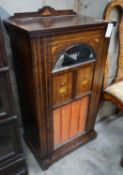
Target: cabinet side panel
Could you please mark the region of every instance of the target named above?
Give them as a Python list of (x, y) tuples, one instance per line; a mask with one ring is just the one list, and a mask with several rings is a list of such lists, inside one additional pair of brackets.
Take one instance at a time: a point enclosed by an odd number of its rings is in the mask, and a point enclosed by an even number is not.
[(24, 132), (29, 141), (38, 149), (39, 145), (38, 140), (38, 135), (36, 115), (35, 93), (34, 85), (33, 72), (33, 68), (32, 57), (31, 52), (30, 39), (27, 34), (19, 30), (10, 27), (9, 29), (11, 42), (11, 46), (12, 46), (14, 66), (16, 74), (16, 78), (18, 87), (20, 103), (21, 107), (22, 119), (24, 127)]

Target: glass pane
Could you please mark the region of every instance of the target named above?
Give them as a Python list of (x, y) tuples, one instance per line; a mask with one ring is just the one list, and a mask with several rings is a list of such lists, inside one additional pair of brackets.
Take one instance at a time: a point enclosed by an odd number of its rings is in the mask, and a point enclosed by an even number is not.
[(80, 64), (80, 63), (94, 59), (95, 59), (95, 54), (92, 48), (86, 44), (79, 44), (75, 45), (66, 49), (58, 58), (58, 59), (54, 67), (53, 71), (56, 71), (60, 69), (60, 70), (76, 64)]
[(2, 125), (4, 126), (0, 126), (0, 141), (1, 139), (0, 144), (0, 160), (4, 159), (5, 158), (6, 158), (12, 154), (14, 154), (14, 150), (12, 141), (12, 137), (11, 133), (13, 128), (11, 127), (13, 126), (8, 126)]

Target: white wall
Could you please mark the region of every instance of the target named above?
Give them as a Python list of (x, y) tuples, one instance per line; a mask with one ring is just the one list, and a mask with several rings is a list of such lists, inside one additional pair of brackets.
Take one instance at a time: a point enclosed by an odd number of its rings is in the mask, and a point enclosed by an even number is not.
[(77, 6), (77, 2), (78, 4), (79, 0), (55, 0), (57, 1), (51, 0), (0, 0), (0, 7), (4, 9), (5, 11), (11, 15), (13, 15), (13, 13), (18, 12), (22, 12), (35, 11), (43, 6), (48, 5), (49, 5), (57, 9), (68, 9), (68, 8), (76, 10)]
[[(100, 18), (102, 17), (104, 9), (109, 0), (0, 0), (0, 8), (4, 9), (5, 12), (11, 14), (9, 15), (13, 15), (16, 12), (22, 12), (35, 11), (43, 6), (48, 5), (49, 5), (57, 9), (73, 9), (76, 11), (78, 11), (83, 15)], [(0, 12), (1, 14), (1, 10)]]
[(103, 16), (103, 14), (105, 7), (109, 1), (110, 0), (81, 0), (80, 3), (80, 11), (82, 15), (89, 16), (97, 18), (102, 18)]

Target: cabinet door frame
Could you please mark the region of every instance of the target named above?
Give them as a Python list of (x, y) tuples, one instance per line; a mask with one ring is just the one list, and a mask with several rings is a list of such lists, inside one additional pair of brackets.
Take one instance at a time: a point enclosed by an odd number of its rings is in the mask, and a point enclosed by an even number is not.
[(5, 116), (1, 116), (0, 119), (0, 128), (6, 127), (5, 126), (9, 128), (9, 126), (12, 130), (10, 131), (11, 137), (11, 142), (13, 147), (13, 151), (7, 154), (0, 159), (0, 167), (1, 167), (5, 164), (13, 159), (14, 159), (19, 156), (20, 153), (21, 155), (22, 149), (19, 139), (21, 138), (19, 137), (18, 139), (18, 136), (20, 136), (19, 131), (17, 126), (18, 126), (17, 116), (13, 116), (9, 117), (8, 115)]
[[(80, 43), (87, 43), (88, 45), (88, 41), (92, 39), (90, 38), (93, 38), (94, 48), (93, 48), (95, 52), (96, 56), (96, 61), (94, 77), (95, 80), (93, 81), (97, 81), (97, 75), (95, 79), (95, 74), (97, 71), (98, 67), (101, 68), (100, 59), (101, 59), (103, 50), (102, 49), (100, 46), (100, 44), (104, 44), (104, 40), (106, 39), (103, 39), (105, 33), (103, 29), (99, 29), (97, 33), (97, 31), (92, 31), (92, 32), (88, 31), (87, 31), (86, 35), (86, 38), (84, 34), (86, 31), (80, 33), (76, 35), (76, 32), (73, 39), (70, 33), (69, 38), (67, 38), (63, 36), (58, 36), (49, 38), (45, 38), (43, 41), (44, 43), (43, 47), (44, 53), (44, 63), (46, 74), (44, 79), (45, 79), (45, 91), (47, 98), (47, 108), (46, 110), (47, 118), (44, 119), (47, 120), (48, 125), (45, 125), (47, 131), (46, 140), (47, 140), (46, 145), (48, 155), (53, 153), (53, 121), (52, 102), (52, 74), (53, 58), (56, 54), (57, 53), (61, 52), (61, 51), (69, 46)], [(90, 116), (90, 112), (88, 118), (87, 123), (89, 119), (90, 120), (88, 125), (87, 126), (87, 130), (89, 131), (92, 126), (93, 114), (93, 112)], [(92, 89), (93, 89), (93, 93), (95, 93), (95, 86), (93, 86)], [(63, 37), (63, 41), (60, 41), (60, 38)], [(91, 100), (91, 104), (90, 104), (92, 107), (93, 100)], [(98, 88), (97, 85), (98, 86), (96, 82), (96, 87), (97, 88)], [(55, 50), (55, 51), (53, 54), (52, 51)], [(90, 32), (89, 37), (88, 34), (89, 32)], [(91, 35), (93, 33), (96, 35)], [(75, 40), (75, 35), (76, 37), (76, 39)], [(87, 42), (84, 41), (88, 40), (87, 41)]]
[(10, 79), (9, 74), (9, 72), (4, 72), (0, 74), (0, 81), (1, 85), (0, 86), (1, 86), (0, 91), (0, 99), (2, 103), (3, 107), (3, 111), (1, 111), (5, 114), (7, 114), (11, 116), (15, 114), (15, 112), (14, 103), (12, 99), (13, 99), (13, 96), (11, 87), (9, 86), (10, 82), (9, 77)]
[[(42, 90), (45, 89), (40, 94), (41, 99), (43, 103), (43, 110), (41, 119), (42, 123), (40, 125), (42, 133), (39, 133), (40, 139), (41, 137), (42, 143), (40, 144), (42, 151), (44, 147), (44, 151), (41, 154), (41, 158), (45, 158), (49, 156), (54, 160), (61, 155), (64, 155), (65, 153), (70, 151), (88, 141), (96, 136), (96, 132), (94, 130), (94, 126), (99, 106), (100, 97), (101, 89), (103, 81), (104, 69), (106, 59), (106, 55), (108, 46), (109, 39), (105, 37), (106, 27), (105, 29), (104, 27), (97, 30), (89, 31), (84, 31), (80, 33), (76, 33), (68, 35), (60, 35), (53, 36), (49, 38), (47, 37), (34, 40), (34, 47), (36, 41), (37, 51), (38, 49), (39, 58), (35, 57), (35, 65), (37, 69), (36, 69), (38, 76), (38, 82), (41, 86), (43, 82)], [(83, 135), (75, 139), (55, 150), (54, 151), (53, 134), (53, 123), (52, 96), (52, 69), (54, 61), (54, 56), (56, 56), (60, 51), (64, 50), (68, 46), (82, 42), (87, 40), (87, 45), (90, 39), (93, 38), (93, 42), (90, 43), (94, 43), (96, 58), (94, 76), (93, 82), (92, 93), (90, 104), (90, 108), (87, 120), (86, 133)], [(39, 98), (39, 94), (37, 92), (37, 98)], [(37, 61), (39, 64), (39, 66), (37, 66)], [(92, 35), (93, 32), (96, 35)], [(37, 52), (36, 55), (34, 56), (37, 56)], [(87, 34), (90, 33), (89, 35)], [(45, 108), (44, 106), (45, 103)]]
[[(51, 98), (52, 107), (51, 111), (52, 115), (52, 120), (53, 118), (53, 113), (54, 109), (58, 108), (62, 108), (64, 105), (68, 105), (69, 103), (69, 105), (76, 101), (76, 102), (83, 99), (84, 97), (89, 96), (88, 110), (87, 112), (85, 128), (85, 132), (84, 132), (80, 134), (79, 133), (78, 131), (78, 138), (79, 137), (85, 134), (86, 132), (88, 118), (90, 106), (92, 90), (93, 86), (94, 73), (95, 71), (96, 58), (90, 61), (86, 61), (76, 65), (71, 66), (67, 69), (59, 71), (54, 73), (55, 72), (50, 73), (52, 74), (51, 83), (51, 85), (52, 91), (54, 87), (53, 82), (53, 78), (59, 76), (63, 76), (65, 74), (67, 75), (71, 73), (72, 77), (72, 85), (71, 83), (72, 88), (70, 89), (72, 89), (72, 93), (70, 97), (70, 99), (67, 103), (65, 102), (61, 102), (61, 105), (58, 105), (54, 106), (53, 103), (53, 98), (52, 100)], [(90, 91), (87, 92), (77, 97), (76, 95), (76, 91), (77, 85), (76, 86), (74, 85), (78, 82), (76, 80), (78, 71), (84, 69), (89, 68), (89, 66), (92, 72), (92, 76), (91, 79), (92, 79), (91, 83), (91, 87)], [(77, 136), (76, 136), (72, 138), (67, 141), (66, 142), (66, 143), (59, 145), (60, 147), (67, 143), (73, 141), (76, 137), (77, 139)], [(54, 94), (52, 92), (52, 98)], [(53, 133), (54, 131), (54, 125), (53, 127)], [(54, 137), (54, 132), (53, 135)], [(93, 68), (93, 72), (92, 70)], [(60, 50), (59, 51), (60, 53)]]

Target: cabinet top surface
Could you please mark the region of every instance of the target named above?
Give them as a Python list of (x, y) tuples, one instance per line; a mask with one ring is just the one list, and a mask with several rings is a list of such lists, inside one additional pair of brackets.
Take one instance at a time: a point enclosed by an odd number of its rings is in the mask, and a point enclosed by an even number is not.
[[(11, 25), (26, 31), (30, 33), (33, 32), (44, 32), (42, 33), (52, 32), (60, 30), (78, 29), (98, 27), (99, 26), (104, 26), (108, 23), (105, 21), (96, 19), (79, 15), (72, 11), (68, 10), (64, 11), (62, 10), (55, 10), (49, 7), (44, 7), (44, 8), (39, 10), (38, 12), (26, 13), (18, 13), (11, 17), (6, 21), (7, 23), (7, 25)], [(42, 14), (42, 10), (43, 12), (47, 15)], [(57, 12), (61, 12), (62, 11), (62, 16), (61, 14)], [(47, 14), (43, 11), (46, 11), (47, 9)], [(51, 12), (52, 10), (53, 12), (53, 13)], [(63, 13), (64, 12), (66, 13)]]

